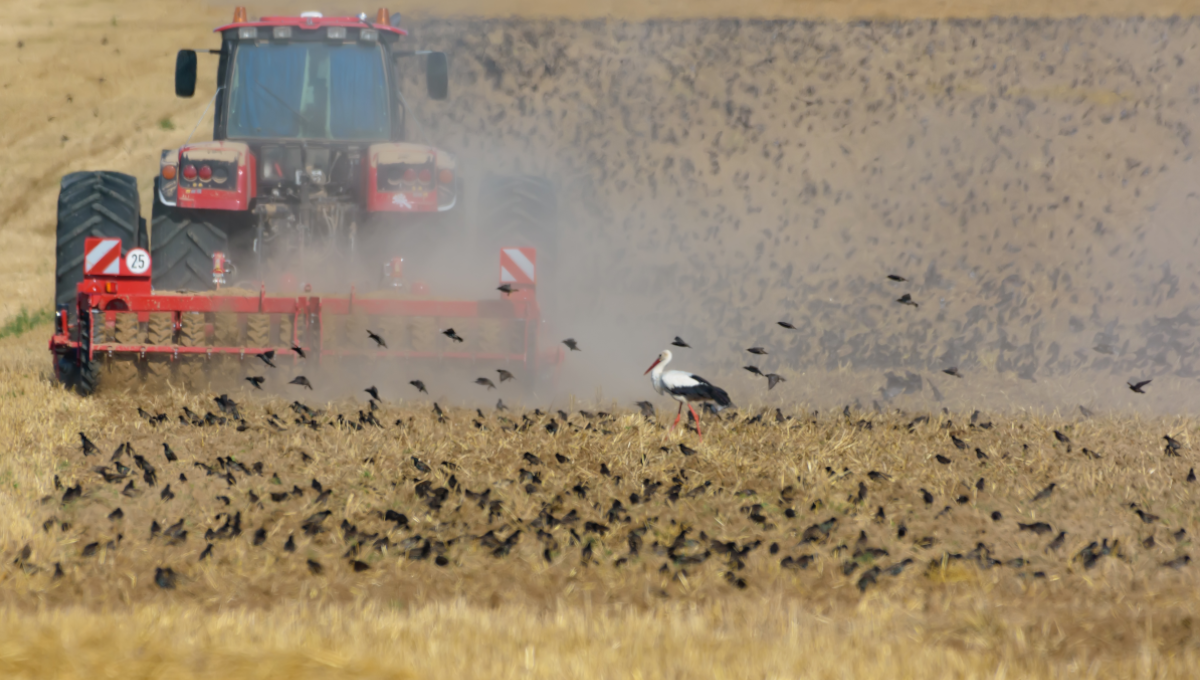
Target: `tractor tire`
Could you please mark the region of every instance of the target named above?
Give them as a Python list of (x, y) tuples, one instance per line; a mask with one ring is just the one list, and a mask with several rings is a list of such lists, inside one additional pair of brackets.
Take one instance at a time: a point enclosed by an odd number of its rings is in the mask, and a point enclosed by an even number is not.
[[(207, 370), (209, 361), (205, 355), (189, 354), (178, 362), (177, 372), (186, 389), (201, 390), (208, 388), (208, 381)], [(200, 313), (183, 313), (181, 317), (181, 322), (178, 337), (178, 345), (186, 347), (203, 347), (207, 342), (205, 335), (205, 315)]]
[(556, 193), (549, 179), (528, 175), (506, 176), (488, 175), (480, 187), (478, 203), (479, 238), (495, 250), (507, 246), (533, 247), (538, 250), (538, 278), (541, 279), (544, 268), (555, 261), (558, 237)]
[[(154, 346), (169, 346), (174, 344), (174, 334), (173, 315), (169, 313), (150, 313), (147, 328), (147, 344)], [(173, 362), (167, 356), (149, 356), (145, 364), (146, 377), (155, 388), (163, 388), (171, 376), (171, 367)]]
[(61, 180), (57, 214), (56, 273), (55, 305), (68, 311), (70, 327), (75, 327), (77, 285), (83, 278), (84, 244), (87, 237), (116, 237), (121, 239), (123, 251), (138, 247), (145, 247), (147, 240), (145, 222), (139, 218), (139, 197), (136, 179), (121, 173), (106, 171), (70, 173)]
[(229, 230), (232, 225), (230, 215), (221, 211), (185, 210), (163, 204), (160, 198), (156, 179), (150, 229), (150, 251), (153, 264), (152, 285), (157, 290), (201, 291), (215, 288), (212, 279), (213, 253), (219, 251), (229, 254)]
[[(104, 367), (103, 382), (106, 389), (126, 389), (137, 386), (139, 374), (138, 361), (132, 356), (125, 355), (121, 356), (103, 357)], [(137, 314), (132, 312), (120, 312), (115, 315), (115, 324), (113, 332), (112, 341), (118, 344), (127, 345), (135, 345), (142, 344), (143, 337), (141, 333)]]

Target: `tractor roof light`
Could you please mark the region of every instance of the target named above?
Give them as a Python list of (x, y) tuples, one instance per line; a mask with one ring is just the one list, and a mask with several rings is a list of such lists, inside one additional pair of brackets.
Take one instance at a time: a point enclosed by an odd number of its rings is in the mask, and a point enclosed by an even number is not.
[(301, 18), (323, 18), (322, 12), (318, 11), (303, 11), (300, 15)]
[(277, 26), (273, 28), (273, 37), (278, 40), (286, 40), (292, 37), (292, 26)]
[(345, 40), (346, 36), (346, 27), (342, 26), (332, 26), (327, 28), (327, 37), (332, 40)]
[(232, 23), (244, 23), (248, 22), (248, 17), (246, 8), (243, 5), (235, 8), (233, 19)]
[(256, 40), (258, 36), (258, 31), (257, 27), (249, 26), (251, 27), (238, 27), (238, 40)]
[(378, 31), (374, 29), (361, 29), (359, 33), (359, 40), (366, 42), (374, 42), (378, 40)]
[(388, 25), (390, 24), (390, 15), (389, 11), (385, 8), (382, 7), (378, 9), (375, 24)]

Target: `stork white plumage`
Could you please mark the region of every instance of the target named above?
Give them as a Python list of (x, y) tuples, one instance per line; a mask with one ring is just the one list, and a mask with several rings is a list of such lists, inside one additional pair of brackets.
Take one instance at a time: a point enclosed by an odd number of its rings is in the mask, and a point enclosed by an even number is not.
[(682, 407), (686, 404), (695, 420), (697, 433), (702, 441), (699, 416), (691, 405), (695, 403), (710, 403), (717, 412), (733, 404), (726, 392), (698, 375), (679, 370), (665, 371), (665, 367), (673, 359), (670, 350), (664, 350), (646, 372), (651, 375), (652, 383), (658, 394), (666, 394), (680, 403), (676, 418), (668, 430), (669, 431), (677, 425), (682, 415)]

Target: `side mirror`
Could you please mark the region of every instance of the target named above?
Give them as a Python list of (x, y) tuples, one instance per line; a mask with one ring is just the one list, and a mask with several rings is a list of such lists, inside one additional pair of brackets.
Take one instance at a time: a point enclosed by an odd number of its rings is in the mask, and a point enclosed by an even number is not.
[(197, 77), (197, 55), (194, 50), (186, 49), (178, 51), (175, 69), (175, 92), (178, 97), (189, 98), (194, 95)]
[(427, 91), (430, 98), (436, 100), (445, 100), (448, 95), (448, 64), (447, 55), (443, 52), (432, 52), (427, 55)]

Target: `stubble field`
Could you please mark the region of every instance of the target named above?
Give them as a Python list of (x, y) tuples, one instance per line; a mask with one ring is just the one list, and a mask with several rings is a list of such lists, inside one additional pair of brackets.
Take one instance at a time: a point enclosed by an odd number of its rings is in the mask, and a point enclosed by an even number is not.
[[(452, 53), (453, 109), (417, 104), (427, 135), (479, 167), (556, 175), (564, 198), (564, 253), (581, 252), (571, 306), (555, 314), (586, 351), (568, 358), (577, 396), (500, 412), (463, 400), (434, 404), (389, 384), (377, 411), (359, 397), (309, 399), (299, 392), (230, 390), (238, 414), (219, 409), (213, 394), (113, 389), (86, 400), (52, 385), (45, 344), (53, 265), (53, 207), (59, 175), (99, 167), (150, 177), (159, 149), (183, 143), (212, 91), (188, 102), (170, 98), (170, 59), (180, 45), (206, 47), (227, 6), (80, 2), (15, 6), (0, 27), (5, 151), (0, 242), (0, 442), (0, 675), (7, 677), (814, 677), (1190, 677), (1199, 660), (1192, 536), (1199, 530), (1192, 416), (1195, 336), (1189, 207), (1193, 83), (1191, 19), (928, 22), (940, 16), (1047, 15), (1033, 6), (816, 4), (740, 7), (657, 3), (555, 12), (531, 3), (508, 10), (458, 3), (413, 21), (414, 38)], [(640, 370), (678, 332), (697, 345), (678, 362), (723, 384), (742, 408), (705, 421), (705, 438), (665, 431), (668, 404), (646, 419), (632, 402), (653, 395)], [(763, 343), (788, 381), (771, 392), (739, 369), (742, 347)], [(1055, 16), (1130, 14), (1117, 4), (1055, 5)], [(1147, 395), (1130, 394), (1123, 381), (1153, 376)], [(793, 335), (765, 330), (782, 317), (802, 327)], [(918, 310), (890, 302), (906, 290), (925, 303)], [(1162, 17), (1191, 8), (1165, 4), (1140, 10)], [(882, 278), (891, 271), (909, 275), (903, 288)], [(709, 21), (734, 14), (766, 22)], [(80, 431), (97, 447), (85, 457)]]

